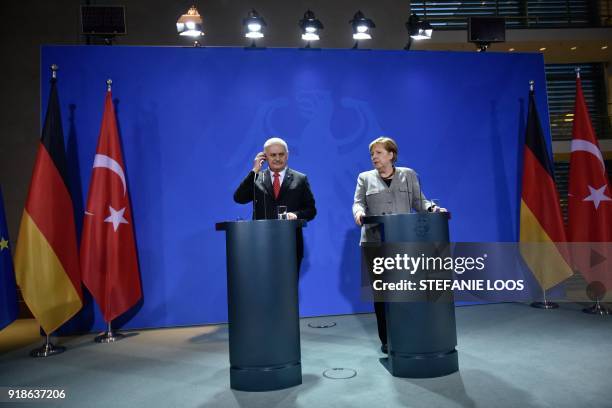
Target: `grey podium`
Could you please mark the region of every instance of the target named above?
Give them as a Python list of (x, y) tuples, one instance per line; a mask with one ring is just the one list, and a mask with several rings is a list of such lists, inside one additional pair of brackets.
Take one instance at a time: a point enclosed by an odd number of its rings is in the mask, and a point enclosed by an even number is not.
[[(427, 293), (422, 295), (430, 300), (407, 302), (385, 302), (389, 354), (385, 365), (393, 376), (411, 378), (428, 378), (442, 376), (458, 371), (458, 354), (455, 348), (457, 344), (455, 309), (451, 291), (443, 294), (429, 297)], [(449, 243), (448, 213), (426, 213), (397, 214), (365, 217), (363, 223), (380, 225), (383, 243)], [(421, 253), (408, 255), (419, 256)]]
[(255, 220), (216, 223), (216, 231), (226, 231), (228, 310), (230, 369), (230, 388), (244, 391), (267, 391), (291, 387), (302, 383), (298, 301), (298, 269), (296, 253), (296, 230), (305, 226), (305, 222), (300, 220)]

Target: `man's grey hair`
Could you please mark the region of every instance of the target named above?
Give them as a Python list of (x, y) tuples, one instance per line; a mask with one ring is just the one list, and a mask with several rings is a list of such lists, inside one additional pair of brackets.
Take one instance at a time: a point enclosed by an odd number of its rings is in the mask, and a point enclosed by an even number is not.
[(286, 152), (288, 153), (288, 146), (286, 142), (282, 139), (277, 137), (273, 137), (271, 138), (270, 138), (265, 142), (263, 147), (265, 152), (266, 148), (272, 145), (277, 144), (283, 146)]

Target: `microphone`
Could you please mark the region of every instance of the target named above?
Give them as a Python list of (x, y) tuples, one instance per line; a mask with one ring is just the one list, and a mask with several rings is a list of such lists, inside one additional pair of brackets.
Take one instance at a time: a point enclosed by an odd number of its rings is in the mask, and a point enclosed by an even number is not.
[[(265, 189), (265, 171), (261, 169), (266, 159), (264, 158), (259, 161), (259, 169), (262, 173), (262, 185), (264, 186), (263, 191), (264, 218), (267, 219), (266, 196)], [(257, 219), (256, 193), (256, 185), (258, 177), (259, 172), (254, 172), (253, 185), (253, 217), (256, 221)]]
[(419, 203), (418, 212), (424, 212), (424, 200), (422, 191), (422, 187), (420, 181), (420, 179), (417, 172), (415, 171), (414, 170), (414, 174), (417, 181), (419, 192)]
[(253, 205), (253, 219), (255, 220), (257, 219), (257, 215), (256, 196), (256, 183), (258, 176), (258, 172), (254, 172), (253, 183), (253, 201), (252, 199)]
[(268, 219), (267, 216), (266, 194), (265, 183), (265, 169), (262, 173), (262, 184), (264, 188), (263, 189), (263, 196), (264, 214), (264, 219)]
[[(426, 212), (424, 211), (433, 212), (433, 207), (437, 206), (434, 201), (426, 200), (423, 196), (422, 189), (418, 173), (414, 172), (418, 184), (419, 190), (419, 195), (421, 212)], [(425, 201), (429, 202), (432, 204), (426, 211), (424, 208), (424, 203)], [(451, 213), (447, 211), (445, 211), (446, 216), (450, 221), (451, 217)]]

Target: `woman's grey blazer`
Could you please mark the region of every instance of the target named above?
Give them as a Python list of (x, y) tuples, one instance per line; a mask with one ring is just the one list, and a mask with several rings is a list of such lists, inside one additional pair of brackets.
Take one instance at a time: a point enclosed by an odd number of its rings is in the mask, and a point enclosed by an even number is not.
[[(383, 215), (405, 213), (410, 213), (412, 209), (419, 211), (426, 211), (433, 205), (422, 192), (416, 172), (409, 168), (397, 166), (390, 186), (388, 188), (376, 169), (359, 173), (352, 209), (354, 217), (358, 211), (363, 211), (367, 216), (374, 215)], [(361, 231), (361, 242), (380, 242), (380, 233), (377, 225), (363, 225)]]

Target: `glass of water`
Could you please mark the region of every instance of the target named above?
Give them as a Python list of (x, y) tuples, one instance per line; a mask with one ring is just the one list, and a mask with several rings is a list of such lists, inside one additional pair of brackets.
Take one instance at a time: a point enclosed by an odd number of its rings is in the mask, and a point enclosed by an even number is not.
[[(433, 198), (428, 200), (432, 203), (432, 207), (434, 206), (439, 207), (438, 203), (439, 203), (440, 200), (436, 198)], [(432, 211), (431, 209), (430, 211)]]
[(277, 210), (278, 219), (286, 220), (287, 218), (287, 206), (279, 206), (278, 205)]

